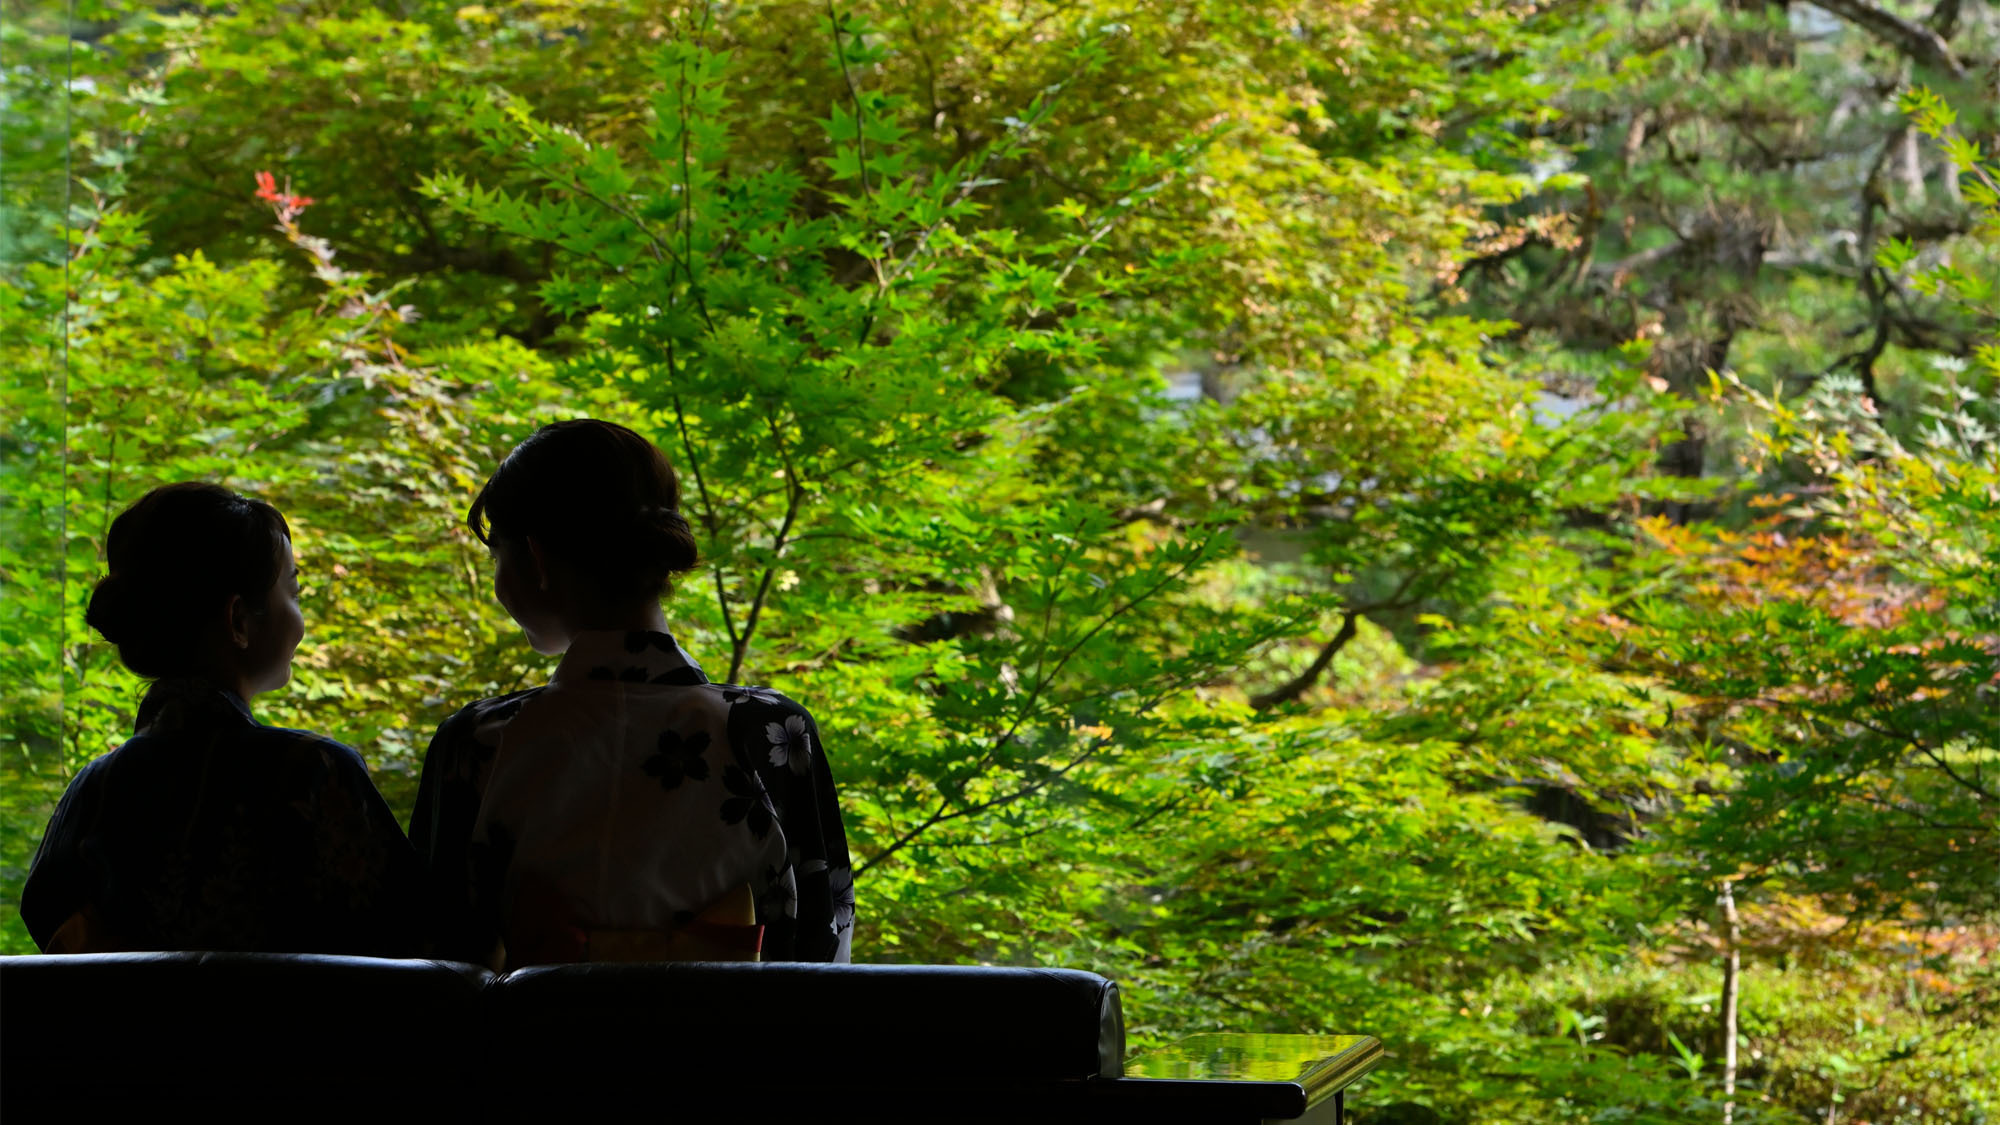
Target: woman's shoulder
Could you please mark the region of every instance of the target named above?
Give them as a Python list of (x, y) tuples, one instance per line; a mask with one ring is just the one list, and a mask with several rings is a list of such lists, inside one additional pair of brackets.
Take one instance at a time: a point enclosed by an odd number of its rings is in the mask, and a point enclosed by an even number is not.
[(504, 722), (514, 717), (527, 703), (546, 690), (543, 685), (497, 696), (481, 699), (465, 704), (440, 724), (439, 731), (458, 726), (477, 725), (490, 722)]
[(740, 707), (748, 712), (771, 711), (798, 715), (810, 720), (811, 714), (803, 704), (774, 689), (761, 686), (722, 684), (704, 685), (713, 692), (721, 704), (733, 710)]
[(349, 788), (373, 784), (365, 760), (355, 748), (329, 736), (301, 729), (247, 724), (221, 730), (142, 731), (80, 771), (70, 788), (77, 801), (102, 803), (111, 819), (151, 824), (151, 814), (138, 811), (196, 802), (199, 793), (228, 793), (232, 802), (290, 801), (330, 783)]
[(96, 790), (105, 783), (105, 779), (119, 768), (120, 764), (131, 756), (125, 752), (135, 739), (129, 739), (124, 743), (87, 763), (72, 776), (65, 789), (65, 800), (73, 801)]
[(330, 736), (318, 732), (295, 728), (268, 726), (259, 726), (248, 735), (248, 740), (259, 744), (260, 751), (278, 748), (303, 757), (314, 756), (343, 765), (365, 765), (364, 759), (358, 750)]
[(162, 729), (143, 728), (111, 752), (93, 761), (84, 771), (120, 775), (184, 769), (196, 761), (219, 752), (237, 769), (281, 768), (302, 763), (365, 768), (365, 762), (358, 750), (332, 737), (315, 731), (247, 722), (216, 727)]
[(705, 686), (734, 742), (749, 742), (761, 745), (782, 730), (792, 731), (791, 737), (816, 729), (813, 715), (803, 704), (779, 691), (767, 687), (729, 684), (714, 684)]
[(727, 707), (726, 723), (731, 743), (759, 770), (806, 772), (813, 757), (820, 752), (817, 726), (810, 711), (797, 701), (773, 689), (752, 686), (714, 685), (721, 703)]
[(439, 725), (432, 743), (433, 749), (484, 744), (489, 746), (497, 744), (500, 732), (532, 701), (546, 692), (546, 687), (539, 686), (497, 696), (476, 700), (462, 706)]

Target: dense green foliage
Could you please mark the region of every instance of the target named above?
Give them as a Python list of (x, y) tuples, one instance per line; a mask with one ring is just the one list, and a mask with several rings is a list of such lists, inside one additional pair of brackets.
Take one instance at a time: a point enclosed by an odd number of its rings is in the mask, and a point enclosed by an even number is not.
[[(1370, 1121), (1981, 1121), (2000, 1108), (1992, 949), (2000, 935), (2000, 371), (1991, 77), (2000, 24), (1984, 6), (1676, 0), (1543, 6), (1503, 0), (1007, 4), (954, 0), (692, 7), (623, 0), (457, 7), (418, 0), (158, 5), (82, 3), (76, 28), (21, 18), (5, 25), (0, 427), (0, 950), (30, 950), (11, 903), (65, 779), (126, 736), (140, 687), (81, 621), (110, 516), (157, 482), (207, 477), (271, 499), (291, 518), (306, 575), (308, 632), (293, 686), (256, 704), (265, 720), (325, 731), (362, 749), (391, 803), (406, 810), (429, 731), (457, 706), (546, 674), (490, 597), (487, 556), (458, 521), (487, 469), (538, 423), (592, 413), (649, 433), (680, 467), (705, 561), (668, 603), (677, 634), (715, 677), (781, 687), (820, 717), (857, 856), (861, 959), (1074, 964), (1120, 979), (1139, 1042), (1205, 1028), (1373, 1032), (1392, 1052), (1362, 1096)], [(1724, 965), (1740, 956), (1740, 1062), (1725, 1076)]]

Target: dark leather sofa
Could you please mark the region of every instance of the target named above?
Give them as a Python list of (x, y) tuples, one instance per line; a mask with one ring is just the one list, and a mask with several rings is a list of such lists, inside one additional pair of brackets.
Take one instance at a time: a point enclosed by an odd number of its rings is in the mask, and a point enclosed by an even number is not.
[(1207, 1036), (1128, 1062), (1117, 985), (1089, 972), (1024, 968), (770, 963), (603, 964), (537, 967), (500, 975), (456, 962), (295, 955), (162, 953), (0, 958), (0, 1114), (7, 1124), (88, 1120), (1011, 1121), (1247, 1122), (1280, 1119), (1339, 1121), (1345, 1089), (1380, 1057), (1380, 1045), (1368, 1037)]

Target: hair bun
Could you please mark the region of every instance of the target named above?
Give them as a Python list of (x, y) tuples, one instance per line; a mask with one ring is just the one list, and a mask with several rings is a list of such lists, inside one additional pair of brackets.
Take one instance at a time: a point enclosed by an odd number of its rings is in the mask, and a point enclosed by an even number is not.
[(676, 509), (652, 506), (642, 510), (635, 537), (642, 554), (666, 576), (693, 570), (698, 564), (698, 549), (690, 525)]
[(137, 629), (135, 617), (138, 605), (131, 579), (120, 574), (111, 574), (97, 581), (88, 603), (85, 616), (86, 624), (114, 644), (124, 644)]

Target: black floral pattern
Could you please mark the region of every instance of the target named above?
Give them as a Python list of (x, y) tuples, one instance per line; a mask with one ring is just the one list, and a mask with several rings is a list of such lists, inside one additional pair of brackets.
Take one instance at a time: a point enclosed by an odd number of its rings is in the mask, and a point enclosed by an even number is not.
[[(534, 924), (520, 920), (521, 886), (534, 885), (536, 902), (565, 902), (562, 894), (550, 894), (551, 860), (530, 853), (526, 840), (585, 839), (588, 847), (611, 847), (612, 828), (591, 823), (544, 821), (562, 808), (646, 808), (644, 792), (659, 804), (660, 825), (683, 849), (672, 863), (699, 864), (705, 855), (768, 855), (746, 871), (764, 933), (763, 957), (778, 960), (847, 960), (855, 915), (852, 870), (827, 757), (810, 712), (776, 691), (762, 687), (712, 684), (672, 636), (661, 632), (580, 634), (547, 687), (470, 705), (441, 725), (426, 758), (411, 834), (431, 873), (433, 924), (439, 956), (483, 960), (507, 926)], [(568, 740), (590, 745), (590, 763), (612, 762), (623, 753), (630, 773), (585, 777), (561, 748)], [(606, 859), (630, 879), (650, 878), (668, 895), (673, 873), (658, 871), (656, 858)], [(687, 801), (708, 802), (711, 843), (684, 814)], [(660, 905), (663, 919), (691, 917), (706, 903), (671, 901)], [(618, 797), (596, 788), (564, 806), (566, 786), (621, 786)], [(649, 892), (637, 884), (622, 889), (626, 907)]]
[(732, 764), (725, 768), (722, 782), (731, 795), (722, 805), (720, 811), (721, 819), (728, 824), (746, 824), (750, 831), (760, 839), (768, 837), (773, 819), (770, 799), (760, 779), (754, 774)]
[(795, 927), (798, 915), (797, 868), (789, 864), (783, 867), (774, 867), (766, 870), (763, 889), (758, 898), (759, 916), (769, 925), (773, 923)]
[(705, 731), (686, 733), (670, 730), (661, 733), (658, 742), (658, 752), (645, 762), (644, 770), (647, 774), (658, 778), (663, 788), (671, 789), (679, 785), (683, 779), (704, 780), (710, 776), (709, 764), (705, 755), (711, 741), (709, 733)]

